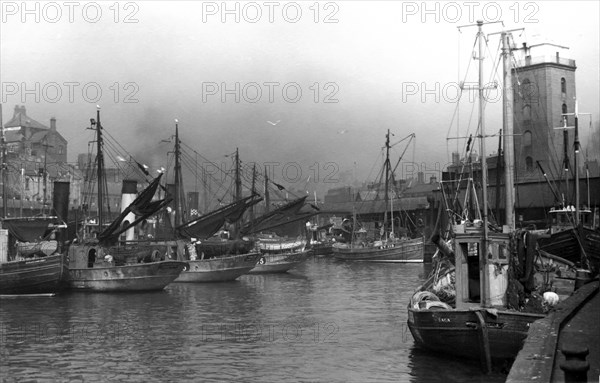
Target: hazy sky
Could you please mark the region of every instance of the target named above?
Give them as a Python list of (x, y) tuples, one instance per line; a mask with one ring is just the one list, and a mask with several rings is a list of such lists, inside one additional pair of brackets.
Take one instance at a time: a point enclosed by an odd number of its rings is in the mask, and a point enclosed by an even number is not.
[[(28, 2), (26, 11), (21, 2), (2, 1), (0, 78), (2, 86), (3, 122), (10, 120), (15, 104), (25, 104), (31, 117), (45, 124), (54, 116), (60, 131), (69, 142), (69, 161), (85, 150), (91, 135), (85, 130), (99, 103), (104, 127), (135, 155), (158, 166), (169, 147), (157, 143), (171, 134), (177, 117), (183, 140), (206, 157), (219, 161), (239, 147), (243, 161), (274, 164), (276, 178), (295, 180), (300, 169), (302, 184), (312, 174), (312, 186), (322, 190), (325, 175), (344, 181), (355, 171), (359, 182), (366, 179), (380, 154), (387, 128), (395, 134), (392, 143), (414, 132), (417, 146), (405, 155), (406, 160), (427, 163), (430, 169), (445, 163), (458, 142), (445, 140), (449, 136), (456, 136), (455, 101), (457, 78), (464, 79), (477, 28), (456, 29), (480, 19), (488, 21), (504, 20), (505, 29), (526, 28), (514, 35), (517, 45), (550, 42), (571, 48), (560, 55), (577, 60), (577, 92), (581, 111), (592, 112), (598, 122), (599, 106), (599, 35), (600, 13), (598, 1), (466, 2), (335, 1), (255, 2), (138, 1), (130, 2)], [(490, 37), (485, 62), (487, 74), (497, 62), (498, 35)], [(500, 130), (499, 105), (489, 105), (487, 123), (491, 132)], [(460, 106), (460, 131), (468, 129), (471, 106)], [(486, 34), (501, 31), (502, 24), (485, 25)], [(476, 81), (476, 63), (472, 62), (468, 81)], [(396, 159), (404, 148), (400, 143), (393, 151)], [(495, 147), (495, 138), (487, 147)]]

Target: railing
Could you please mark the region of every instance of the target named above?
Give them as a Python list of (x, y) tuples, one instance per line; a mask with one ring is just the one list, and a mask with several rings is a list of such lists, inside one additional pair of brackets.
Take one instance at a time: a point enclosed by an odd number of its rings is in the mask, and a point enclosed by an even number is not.
[(575, 60), (559, 57), (549, 55), (545, 56), (527, 57), (523, 60), (518, 60), (518, 67), (547, 63), (555, 63), (575, 67), (576, 65)]

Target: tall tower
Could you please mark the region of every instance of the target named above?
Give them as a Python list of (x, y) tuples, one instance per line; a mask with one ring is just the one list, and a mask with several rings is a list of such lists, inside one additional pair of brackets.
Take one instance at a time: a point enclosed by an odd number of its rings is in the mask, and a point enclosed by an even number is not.
[[(541, 175), (536, 165), (536, 161), (540, 162), (544, 168), (558, 178), (563, 178), (564, 169), (563, 162), (564, 143), (563, 130), (554, 128), (563, 126), (562, 113), (573, 113), (575, 106), (576, 87), (575, 82), (576, 61), (561, 57), (560, 52), (568, 48), (550, 44), (540, 44), (529, 47), (524, 43), (520, 50), (523, 55), (523, 59), (519, 61), (513, 72), (514, 106), (514, 121), (515, 165), (518, 180), (539, 179)], [(531, 55), (531, 49), (539, 47), (548, 52), (548, 48), (554, 49), (552, 54)], [(569, 156), (572, 156), (573, 140), (574, 133), (572, 129), (568, 129), (568, 144)], [(573, 117), (568, 117), (568, 126), (574, 126)], [(535, 53), (545, 51), (536, 48)]]

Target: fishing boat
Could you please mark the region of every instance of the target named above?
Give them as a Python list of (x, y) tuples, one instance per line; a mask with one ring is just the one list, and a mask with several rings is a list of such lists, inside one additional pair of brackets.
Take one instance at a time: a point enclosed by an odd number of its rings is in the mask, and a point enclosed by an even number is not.
[(552, 223), (548, 231), (548, 238), (542, 238), (539, 242), (541, 249), (551, 254), (561, 255), (559, 256), (573, 262), (580, 267), (589, 269), (593, 274), (597, 274), (600, 269), (600, 230), (592, 225), (592, 211), (588, 209), (579, 209), (580, 220), (580, 224), (575, 224), (575, 208), (572, 206), (567, 206), (560, 208), (550, 208), (549, 215)]
[[(538, 162), (538, 166), (547, 182), (560, 208), (551, 208), (548, 214), (550, 221), (550, 226), (547, 232), (550, 237), (540, 239), (539, 246), (548, 253), (559, 255), (581, 267), (588, 269), (593, 274), (597, 274), (600, 270), (600, 224), (595, 221), (596, 216), (590, 208), (589, 189), (587, 206), (582, 207), (580, 202), (578, 157), (580, 146), (578, 131), (579, 119), (578, 104), (576, 100), (574, 113), (563, 113), (564, 157), (563, 161), (565, 169), (569, 169), (568, 145), (568, 129), (574, 128), (573, 160), (574, 166), (575, 201), (574, 205), (569, 205), (564, 198), (560, 199), (557, 192), (549, 181), (546, 173)], [(574, 116), (574, 127), (567, 127), (567, 116)]]
[(306, 261), (312, 255), (307, 247), (307, 243), (305, 239), (280, 237), (272, 232), (271, 234), (261, 234), (257, 236), (258, 242), (258, 246), (260, 250), (260, 257), (256, 267), (251, 270), (251, 274), (274, 273), (281, 273), (286, 272)]
[[(2, 226), (6, 229), (0, 229), (0, 295), (53, 295), (64, 287), (64, 279), (68, 273), (65, 254), (57, 249), (55, 240), (47, 241), (39, 237), (45, 238), (61, 226), (56, 225), (57, 217), (34, 217), (30, 218), (15, 218), (2, 220)], [(17, 244), (28, 243), (25, 251)], [(11, 243), (16, 244), (12, 249), (8, 249)]]
[(177, 259), (188, 264), (174, 282), (224, 282), (233, 281), (252, 270), (259, 260), (259, 254), (254, 248), (254, 243), (250, 240), (240, 237), (238, 232), (234, 232), (234, 238), (230, 237), (232, 233), (221, 229), (227, 224), (234, 224), (240, 220), (247, 209), (262, 200), (254, 193), (249, 197), (241, 198), (241, 184), (239, 172), (239, 154), (236, 149), (235, 186), (236, 184), (235, 198), (233, 202), (195, 218), (189, 219), (183, 206), (184, 197), (183, 180), (180, 157), (182, 152), (178, 126), (176, 121), (174, 138), (175, 142), (174, 155), (174, 180), (173, 205), (174, 221), (173, 230), (166, 234), (173, 240), (177, 240)]
[[(76, 290), (104, 292), (146, 291), (161, 290), (174, 281), (187, 264), (183, 262), (169, 259), (168, 248), (161, 244), (141, 246), (137, 244), (120, 243), (119, 236), (164, 208), (171, 201), (167, 199), (152, 201), (159, 185), (162, 174), (157, 177), (122, 211), (120, 215), (107, 226), (104, 223), (103, 209), (105, 202), (103, 195), (105, 187), (102, 126), (100, 120), (100, 111), (98, 108), (96, 120), (91, 119), (92, 127), (96, 132), (97, 154), (97, 199), (98, 215), (96, 224), (97, 232), (90, 232), (84, 227), (81, 235), (69, 246), (69, 273), (67, 281), (70, 288)], [(131, 213), (136, 217), (132, 222), (125, 220)]]
[[(370, 231), (364, 228), (357, 228), (356, 214), (354, 214), (354, 222), (352, 226), (352, 235), (350, 243), (335, 243), (332, 247), (334, 257), (339, 260), (346, 261), (396, 262), (401, 263), (424, 263), (424, 237), (415, 238), (401, 237), (396, 236), (394, 229), (393, 204), (394, 197), (389, 196), (390, 185), (394, 184), (389, 154), (390, 148), (390, 133), (388, 129), (385, 142), (386, 156), (382, 176), (385, 176), (384, 218), (383, 225), (377, 230)], [(388, 223), (388, 211), (391, 218)]]
[[(531, 324), (544, 316), (555, 302), (545, 299), (546, 293), (567, 297), (572, 290), (572, 284), (566, 283), (561, 287), (552, 267), (537, 270), (535, 261), (539, 253), (536, 249), (537, 238), (533, 233), (515, 230), (514, 209), (514, 187), (505, 187), (506, 197), (506, 224), (501, 232), (492, 231), (488, 222), (487, 208), (482, 209), (482, 219), (453, 225), (454, 250), (444, 250), (453, 266), (445, 268), (446, 274), (436, 274), (433, 282), (417, 289), (408, 306), (408, 326), (417, 346), (452, 356), (480, 360), (485, 371), (491, 371), (493, 361), (514, 359), (521, 347)], [(505, 173), (505, 185), (514, 185), (511, 172), (514, 155), (512, 141), (513, 119), (506, 105), (512, 106), (512, 90), (506, 85), (503, 92), (504, 104)], [(482, 65), (480, 60), (479, 77), (479, 124), (483, 206), (487, 207), (487, 168), (485, 152), (485, 136)], [(504, 84), (511, 84), (510, 45), (511, 31), (501, 31), (504, 62)], [(429, 287), (443, 282), (453, 285), (452, 300), (445, 302)], [(479, 58), (483, 58), (483, 44), (486, 37), (482, 30), (483, 22), (478, 21)], [(536, 292), (535, 279), (536, 269), (546, 283)]]
[(268, 178), (265, 174), (265, 213), (247, 223), (241, 231), (246, 235), (253, 235), (256, 241), (261, 256), (255, 268), (251, 270), (250, 274), (277, 273), (286, 272), (308, 260), (311, 256), (308, 246), (307, 233), (305, 233), (307, 221), (314, 215), (316, 211), (302, 211), (307, 197), (300, 197), (284, 204), (273, 210), (269, 210)]
[(315, 256), (320, 258), (328, 256), (333, 253), (333, 246), (335, 243), (333, 235), (329, 234), (329, 229), (333, 227), (333, 224), (327, 224), (322, 226), (316, 225), (311, 225), (309, 229), (311, 236), (309, 244), (310, 246), (310, 253)]
[(2, 209), (3, 218), (0, 223), (0, 295), (53, 295), (63, 287), (64, 278), (67, 272), (65, 254), (58, 249), (56, 240), (52, 239), (58, 229), (64, 227), (57, 217), (7, 218), (8, 214), (7, 198), (8, 170), (6, 153), (5, 130), (2, 120), (2, 104), (0, 104), (0, 168), (2, 184)]

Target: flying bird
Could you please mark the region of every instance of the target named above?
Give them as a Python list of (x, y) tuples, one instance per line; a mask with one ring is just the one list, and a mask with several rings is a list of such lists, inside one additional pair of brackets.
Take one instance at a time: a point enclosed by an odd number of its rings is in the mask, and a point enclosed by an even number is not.
[(340, 130), (336, 133), (341, 134), (345, 134), (349, 132), (347, 129), (343, 129), (341, 130)]
[(276, 122), (268, 121), (266, 122), (268, 123), (272, 125), (272, 126), (276, 126), (281, 120), (277, 120)]

